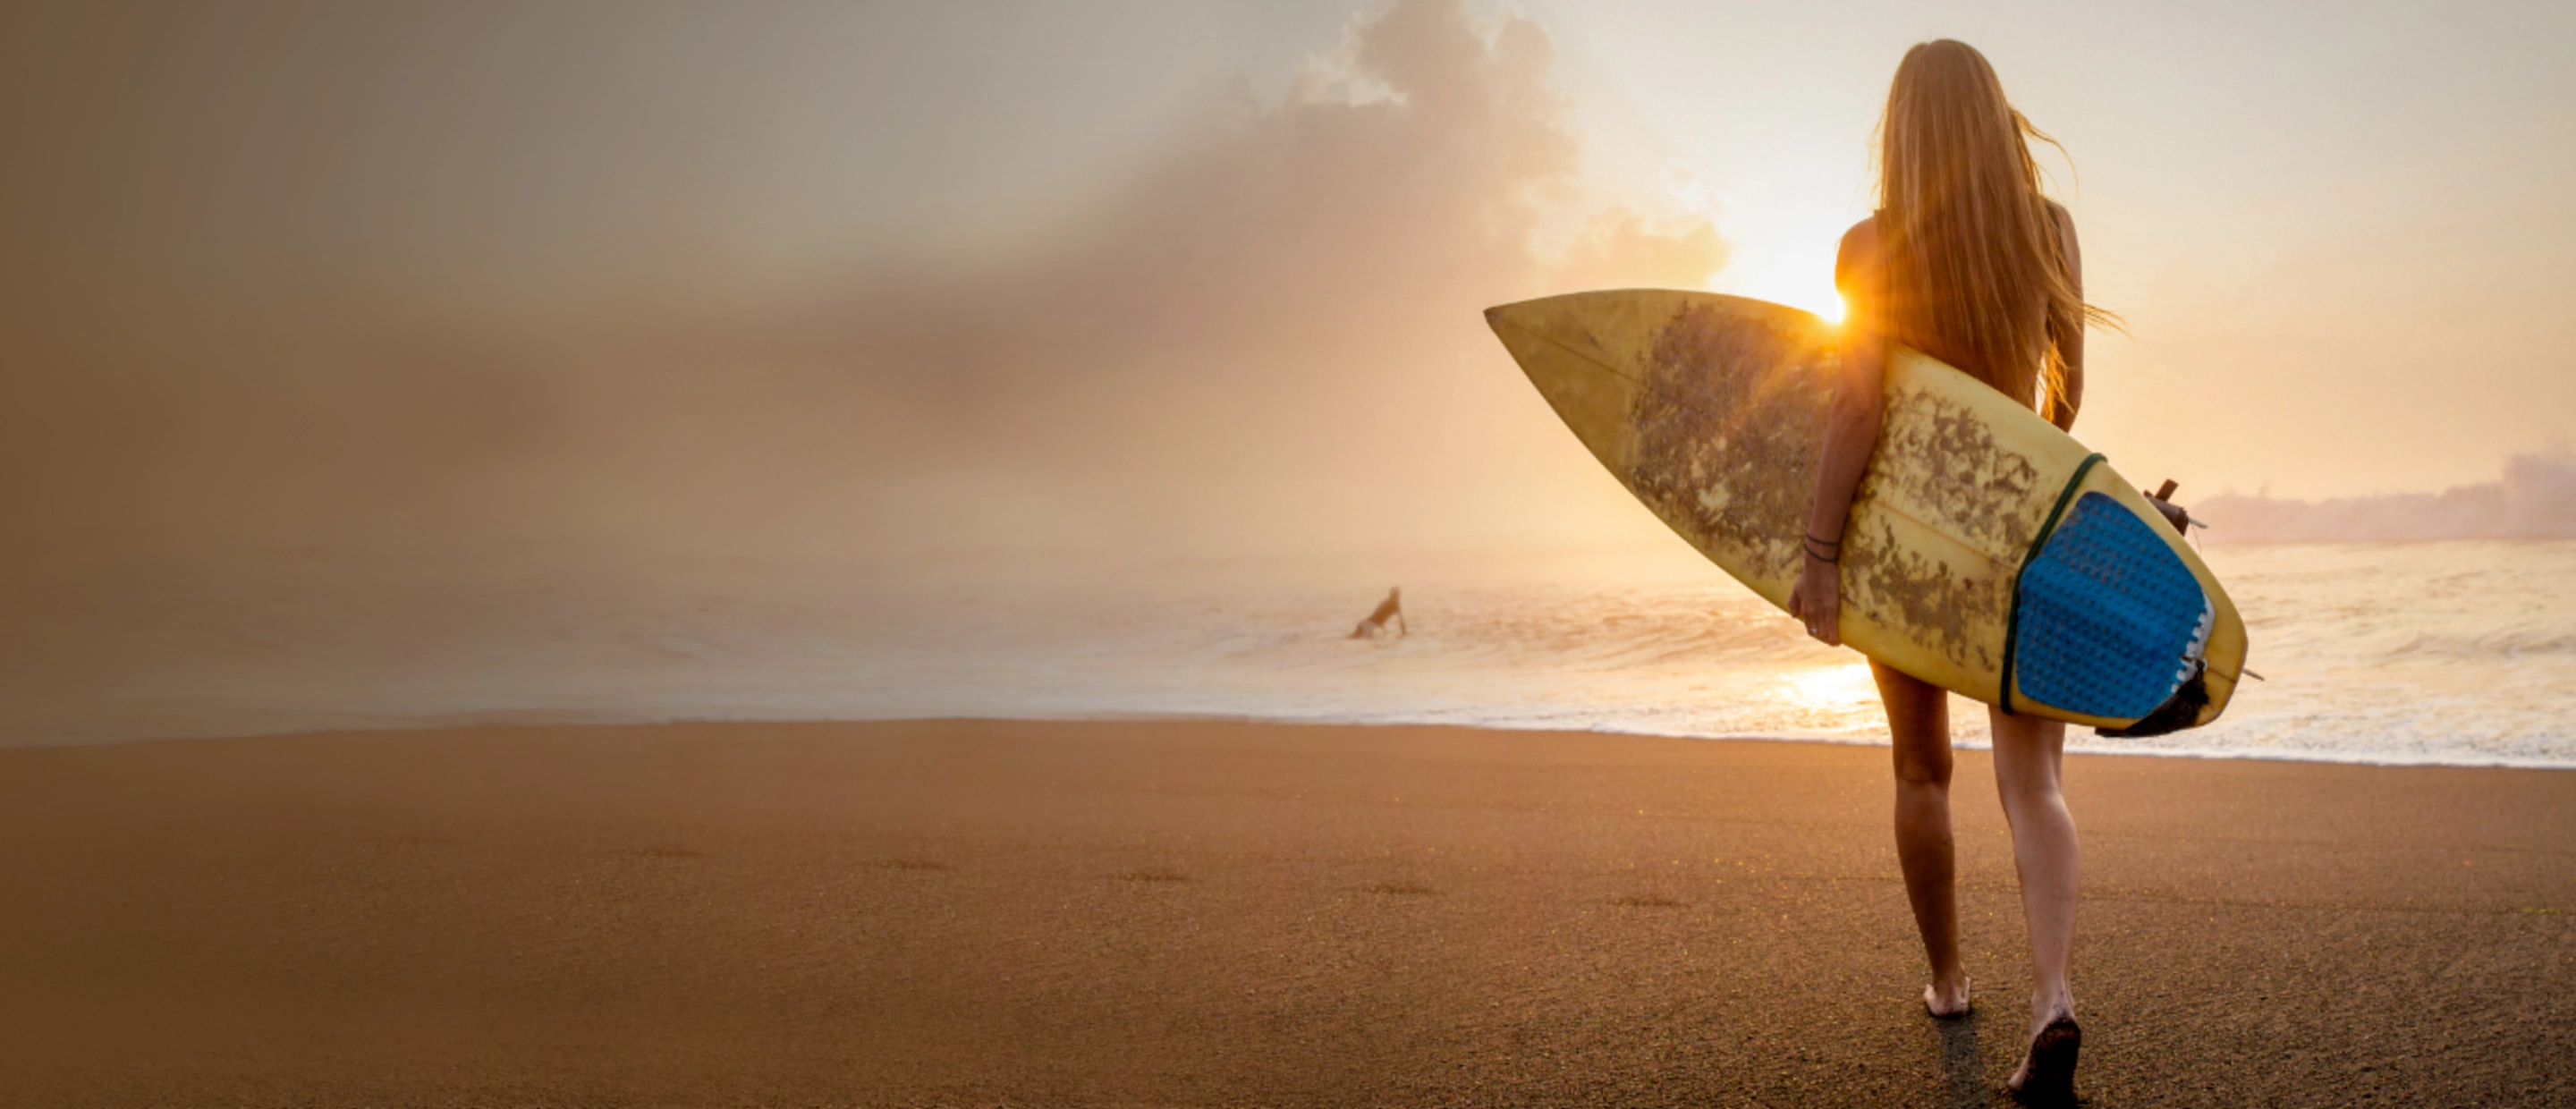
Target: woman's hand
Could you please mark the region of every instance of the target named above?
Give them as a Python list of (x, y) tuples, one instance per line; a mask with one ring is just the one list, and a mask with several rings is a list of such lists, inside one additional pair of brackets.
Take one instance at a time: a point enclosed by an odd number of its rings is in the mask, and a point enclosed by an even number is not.
[(1809, 635), (1830, 646), (1842, 646), (1839, 630), (1839, 565), (1805, 556), (1802, 574), (1790, 597), (1789, 612), (1803, 622)]

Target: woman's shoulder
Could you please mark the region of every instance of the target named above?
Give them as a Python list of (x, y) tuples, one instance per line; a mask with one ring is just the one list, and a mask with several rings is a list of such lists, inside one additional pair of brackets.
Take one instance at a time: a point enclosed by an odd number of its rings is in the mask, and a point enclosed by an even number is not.
[(2081, 253), (2072, 216), (2066, 207), (2053, 199), (2042, 198), (2056, 236), (2066, 271), (2080, 289)]
[(1881, 279), (1883, 264), (1876, 216), (1873, 214), (1857, 223), (1845, 233), (1839, 245), (1835, 268), (1835, 284), (1849, 296), (1857, 289), (1874, 289)]
[(2062, 234), (2071, 236), (2074, 231), (2074, 223), (2070, 212), (2064, 205), (2052, 198), (2041, 197), (2044, 209), (2052, 223)]
[(1855, 265), (1879, 259), (1881, 239), (1877, 215), (1873, 213), (1853, 225), (1842, 237), (1839, 245), (1838, 268), (1847, 269)]
[(1865, 248), (1874, 253), (1880, 239), (1879, 214), (1874, 212), (1856, 223), (1846, 231), (1841, 240), (1842, 247), (1846, 252), (1859, 248)]

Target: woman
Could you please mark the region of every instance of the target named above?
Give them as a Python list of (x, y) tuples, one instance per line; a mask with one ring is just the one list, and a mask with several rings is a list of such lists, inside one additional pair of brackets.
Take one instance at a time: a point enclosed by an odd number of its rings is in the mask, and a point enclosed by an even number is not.
[[(2109, 318), (2081, 300), (2080, 257), (2068, 212), (2043, 196), (2026, 137), (2053, 143), (2010, 106), (1987, 59), (1965, 44), (1945, 39), (1912, 47), (1898, 69), (1880, 129), (1881, 208), (1843, 238), (1836, 276), (1848, 306), (1839, 381), (1828, 424), (1810, 521), (1805, 565), (1790, 608), (1822, 642), (1839, 645), (1839, 547), (1850, 505), (1879, 431), (1886, 344), (1904, 343), (1959, 368), (2070, 429), (2082, 394), (2083, 327)], [(2012, 834), (2037, 981), (2028, 1049), (2007, 1086), (2026, 1098), (2068, 1099), (2080, 1041), (2068, 976), (2076, 905), (2077, 843), (2059, 787), (2064, 724), (1989, 709), (1997, 782)], [(1893, 737), (1896, 780), (1895, 826), (1901, 870), (1933, 974), (1922, 1001), (1933, 1017), (1957, 1017), (1970, 1007), (1969, 979), (1961, 963), (1948, 790), (1952, 767), (1945, 691), (1872, 661)]]

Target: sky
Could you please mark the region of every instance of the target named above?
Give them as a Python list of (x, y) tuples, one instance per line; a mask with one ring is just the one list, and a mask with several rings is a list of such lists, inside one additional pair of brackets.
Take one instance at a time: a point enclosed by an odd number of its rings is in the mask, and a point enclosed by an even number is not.
[(2019, 107), (2072, 155), (2045, 161), (2083, 236), (2088, 297), (2122, 316), (2129, 335), (2096, 337), (2079, 435), (2142, 483), (2172, 476), (2193, 493), (2342, 498), (2478, 484), (2576, 432), (2575, 295), (2576, 9), (2560, 4), (1343, 2), (450, 3), (10, 4), (0, 18), (0, 443), (6, 558), (63, 575), (286, 553), (394, 566), (408, 559), (913, 558), (996, 548), (1171, 554), (1526, 545), (1649, 537), (1659, 530), (1561, 429), (1482, 326), (1483, 306), (1551, 292), (1626, 285), (1696, 287), (1827, 308), (1835, 238), (1872, 207), (1869, 140), (1896, 62), (1911, 42), (1957, 36), (1990, 56)]

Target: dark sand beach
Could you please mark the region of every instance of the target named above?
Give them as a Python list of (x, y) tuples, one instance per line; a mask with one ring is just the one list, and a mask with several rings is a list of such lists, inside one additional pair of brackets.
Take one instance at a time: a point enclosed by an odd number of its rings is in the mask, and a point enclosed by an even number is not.
[[(1923, 972), (1891, 852), (1884, 748), (1440, 729), (1152, 723), (923, 722), (478, 729), (0, 750), (0, 1105), (1985, 1105), (2018, 1055), (2028, 988), (2010, 854), (1984, 755), (1962, 752), (1955, 797), (1976, 1018), (1936, 1024), (1917, 1008)], [(2080, 1089), (2089, 1105), (2571, 1105), (2576, 1090), (2576, 773), (2073, 756), (2067, 776), (2086, 856), (2077, 985), (2087, 1035)]]

